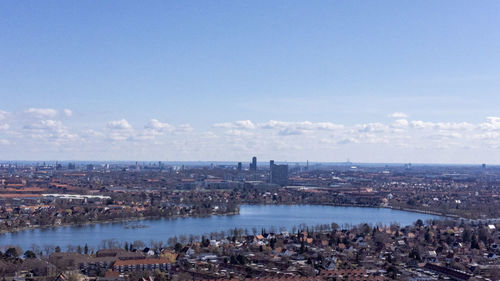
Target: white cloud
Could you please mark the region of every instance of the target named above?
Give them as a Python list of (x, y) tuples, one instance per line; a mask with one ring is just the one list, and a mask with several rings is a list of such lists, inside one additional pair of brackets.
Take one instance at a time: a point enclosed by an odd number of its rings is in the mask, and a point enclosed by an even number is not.
[(469, 123), (465, 122), (437, 122), (439, 123), (435, 123), (435, 125), (438, 129), (447, 130), (470, 130), (474, 129), (475, 126)]
[(175, 132), (181, 133), (185, 133), (194, 131), (194, 128), (189, 124), (182, 124), (178, 126), (177, 126), (175, 130)]
[(323, 130), (336, 130), (343, 129), (344, 127), (344, 125), (336, 124), (329, 122), (318, 122), (320, 123), (315, 123), (314, 126), (315, 127), (318, 129)]
[(231, 129), (226, 131), (225, 134), (229, 136), (244, 137), (250, 136), (253, 134), (249, 132), (248, 131), (235, 129)]
[(122, 120), (110, 121), (107, 124), (107, 128), (115, 130), (131, 130), (132, 128), (132, 127), (128, 122), (126, 119), (120, 119)]
[(209, 139), (213, 139), (218, 138), (217, 134), (213, 133), (215, 132), (208, 131), (203, 133), (202, 132), (201, 137)]
[(64, 109), (63, 111), (66, 117), (71, 117), (73, 114), (72, 110), (68, 109)]
[(457, 132), (443, 131), (439, 131), (438, 133), (432, 134), (428, 136), (431, 139), (433, 139), (441, 141), (448, 139), (458, 139), (463, 137), (463, 135)]
[(175, 127), (167, 123), (160, 122), (159, 120), (155, 119), (151, 119), (145, 126), (146, 129), (148, 129), (160, 132), (168, 131), (172, 131), (174, 128)]
[(60, 145), (64, 143), (72, 142), (73, 143), (77, 140), (78, 136), (77, 134), (69, 132), (69, 130), (63, 125), (61, 121), (57, 120), (47, 119), (49, 120), (38, 120), (32, 123), (27, 124), (22, 127), (24, 132), (23, 136), (26, 138), (36, 139), (38, 141), (46, 141), (52, 145)]
[(259, 124), (259, 127), (265, 129), (271, 129), (287, 127), (289, 125), (294, 123), (289, 122), (285, 122), (273, 120), (267, 121), (269, 122)]
[(327, 131), (341, 130), (345, 127), (342, 125), (329, 122), (316, 122), (318, 123), (307, 121), (293, 122), (270, 120), (270, 121), (263, 123), (258, 124), (257, 126), (262, 129), (273, 130), (277, 130), (278, 134), (286, 136), (289, 135), (299, 135), (312, 133), (314, 131), (318, 131), (322, 130)]
[(425, 129), (432, 128), (434, 127), (434, 123), (430, 122), (426, 122), (418, 120), (419, 121), (411, 121), (410, 123), (412, 127), (419, 129)]
[(487, 122), (483, 123), (480, 124), (479, 127), (484, 130), (499, 130), (500, 128), (500, 117), (494, 117), (490, 116), (492, 117), (487, 117)]
[(351, 137), (347, 137), (349, 138), (344, 138), (339, 140), (337, 143), (340, 144), (355, 144), (359, 143), (359, 140), (356, 139)]
[(290, 136), (306, 134), (308, 132), (305, 130), (303, 130), (295, 128), (284, 128), (278, 132), (279, 135), (286, 136)]
[(0, 111), (0, 120), (5, 120), (7, 117), (9, 113), (5, 111), (1, 110)]
[(48, 119), (50, 120), (40, 120), (30, 124), (26, 125), (22, 128), (32, 130), (46, 130), (57, 131), (62, 129), (62, 125), (61, 121), (53, 120)]
[(465, 122), (428, 122), (417, 120), (419, 121), (412, 121), (410, 122), (410, 126), (417, 129), (430, 129), (451, 130), (472, 130), (476, 127), (473, 124)]
[(103, 133), (92, 129), (87, 129), (89, 130), (85, 130), (82, 132), (82, 136), (89, 138), (95, 138), (104, 136), (104, 134)]
[(231, 122), (217, 123), (212, 126), (219, 128), (234, 129), (255, 129), (255, 125), (249, 120), (241, 120), (239, 121)]
[(403, 119), (410, 117), (406, 114), (402, 112), (395, 112), (393, 113), (388, 115), (388, 117), (392, 118)]
[(358, 131), (363, 132), (381, 132), (379, 133), (386, 132), (389, 128), (390, 127), (386, 125), (381, 123), (375, 122), (377, 123), (371, 123), (356, 125), (355, 127)]
[(393, 122), (393, 126), (399, 128), (403, 128), (408, 127), (409, 123), (406, 119), (398, 119)]
[(120, 120), (110, 121), (107, 124), (108, 131), (107, 134), (109, 138), (113, 141), (117, 141), (132, 140), (134, 139), (133, 134), (133, 128), (128, 122), (125, 118)]
[(172, 132), (175, 128), (174, 126), (167, 123), (161, 122), (156, 119), (152, 119), (144, 126), (144, 130), (133, 138), (136, 140), (154, 140), (158, 137), (164, 135), (164, 133), (168, 132)]
[[(243, 120), (218, 123), (198, 131), (188, 124), (178, 124), (163, 122), (157, 119), (152, 119), (141, 128), (135, 128), (125, 119), (115, 120), (87, 126), (65, 127), (68, 114), (62, 110), (55, 114), (49, 110), (32, 109), (11, 114), (0, 110), (0, 140), (10, 146), (0, 147), (0, 153), (14, 158), (28, 150), (35, 153), (52, 150), (53, 155), (72, 149), (91, 156), (82, 158), (100, 157), (111, 159), (119, 159), (124, 151), (134, 151), (129, 157), (143, 158), (166, 157), (173, 160), (205, 159), (214, 160), (242, 159), (248, 155), (254, 154), (277, 159), (299, 160), (306, 158), (325, 161), (341, 161), (347, 158), (369, 161), (394, 161), (398, 159), (406, 161), (439, 161), (435, 153), (449, 153), (458, 159), (480, 159), (471, 157), (461, 158), (461, 153), (473, 154), (483, 150), (483, 156), (500, 158), (500, 117), (489, 117), (483, 122), (476, 123), (460, 122), (445, 122), (414, 120), (407, 118), (397, 118), (382, 122), (369, 122), (358, 124), (340, 124), (326, 120), (321, 122), (272, 120), (260, 123), (250, 120)], [(40, 118), (49, 115), (54, 118)]]
[(30, 108), (25, 111), (25, 112), (35, 117), (40, 118), (52, 118), (56, 116), (57, 114), (57, 110), (49, 108)]

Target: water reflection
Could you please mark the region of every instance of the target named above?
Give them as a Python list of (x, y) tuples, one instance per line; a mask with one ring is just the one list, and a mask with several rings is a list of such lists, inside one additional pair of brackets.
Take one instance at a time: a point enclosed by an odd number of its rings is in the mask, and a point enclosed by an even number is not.
[[(198, 218), (189, 217), (172, 219), (164, 218), (122, 222), (103, 223), (94, 225), (90, 224), (33, 229), (0, 235), (0, 246), (9, 245), (17, 245), (24, 249), (30, 249), (33, 243), (41, 247), (52, 245), (59, 245), (65, 249), (68, 245), (86, 245), (95, 248), (102, 246), (103, 241), (112, 241), (116, 244), (140, 240), (146, 243), (161, 240), (166, 242), (170, 237), (184, 235), (199, 235), (214, 232), (226, 231), (236, 228), (247, 228), (250, 234), (253, 228), (260, 230), (264, 228), (278, 230), (283, 227), (289, 230), (301, 224), (311, 225), (336, 223), (339, 225), (367, 223), (388, 225), (394, 223), (405, 225), (411, 224), (418, 219), (426, 220), (438, 217), (430, 215), (379, 208), (368, 208), (298, 205), (275, 206), (271, 205), (242, 205), (239, 215), (223, 216), (213, 216)], [(146, 226), (139, 228), (126, 228), (129, 223), (136, 223)]]

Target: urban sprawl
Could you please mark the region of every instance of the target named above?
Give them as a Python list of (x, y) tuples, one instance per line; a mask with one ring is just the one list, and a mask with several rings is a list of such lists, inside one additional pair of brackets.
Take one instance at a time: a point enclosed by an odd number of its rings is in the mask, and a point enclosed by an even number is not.
[[(149, 162), (115, 163), (52, 162), (48, 163), (8, 162), (0, 165), (0, 280), (94, 280), (109, 281), (132, 280), (245, 280), (249, 279), (268, 280), (500, 280), (500, 167), (483, 165), (474, 166), (428, 165), (376, 165), (345, 163), (280, 163), (272, 161), (261, 165), (255, 157), (248, 163), (175, 163)], [(440, 219), (417, 221), (410, 225), (382, 225), (369, 222), (358, 225), (338, 225), (335, 221), (320, 225), (301, 225), (288, 229), (282, 227), (243, 229), (239, 228), (147, 241), (104, 241), (99, 245), (58, 245), (56, 240), (50, 246), (34, 244), (28, 249), (2, 243), (2, 236), (29, 229), (157, 218), (198, 217), (239, 214), (241, 204), (308, 205), (324, 205), (387, 208), (437, 215)]]

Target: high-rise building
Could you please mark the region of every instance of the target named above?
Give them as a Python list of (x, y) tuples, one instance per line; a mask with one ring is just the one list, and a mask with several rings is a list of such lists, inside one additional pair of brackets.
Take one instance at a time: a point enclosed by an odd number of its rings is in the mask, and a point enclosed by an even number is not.
[(257, 158), (255, 156), (252, 158), (252, 162), (250, 164), (250, 171), (256, 171), (257, 169)]
[(274, 160), (270, 160), (270, 183), (277, 184), (284, 186), (288, 184), (288, 165), (280, 165), (274, 164)]
[(237, 166), (237, 170), (240, 171), (242, 170), (242, 163), (240, 162), (238, 162)]

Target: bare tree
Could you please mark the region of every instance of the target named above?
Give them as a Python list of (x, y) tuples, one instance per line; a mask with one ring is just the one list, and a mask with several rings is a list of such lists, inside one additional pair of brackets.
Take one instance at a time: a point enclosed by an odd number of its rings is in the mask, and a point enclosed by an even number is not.
[(133, 248), (138, 249), (146, 247), (144, 246), (146, 245), (142, 242), (144, 241), (136, 240), (132, 243)]
[(44, 245), (43, 247), (43, 251), (44, 251), (46, 256), (48, 256), (54, 252), (55, 250), (55, 246), (53, 245)]
[(170, 247), (174, 247), (177, 242), (177, 238), (176, 236), (172, 236), (174, 237), (170, 237), (167, 241), (167, 243)]
[(66, 246), (67, 252), (75, 252), (75, 247), (73, 245), (69, 244)]
[(272, 227), (271, 225), (270, 232), (271, 233), (276, 233), (276, 229), (274, 225)]
[(36, 254), (39, 256), (42, 255), (42, 251), (40, 247), (36, 244), (33, 243), (31, 246), (31, 250)]
[(185, 244), (187, 242), (187, 238), (185, 234), (184, 236), (183, 234), (179, 236), (179, 240), (181, 244)]
[(163, 248), (163, 241), (158, 241), (152, 240), (151, 239), (150, 244), (153, 249), (159, 249)]

